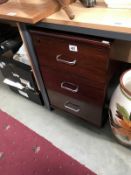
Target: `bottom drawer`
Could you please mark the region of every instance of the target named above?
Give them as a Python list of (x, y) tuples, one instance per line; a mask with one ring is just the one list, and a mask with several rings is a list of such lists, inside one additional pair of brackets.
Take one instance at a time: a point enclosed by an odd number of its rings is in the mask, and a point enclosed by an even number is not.
[(47, 89), (50, 101), (52, 107), (56, 107), (64, 110), (77, 116), (82, 118), (99, 127), (101, 127), (102, 123), (102, 113), (103, 109), (102, 107), (91, 104), (86, 103), (73, 98), (67, 96), (59, 93), (55, 91), (54, 91)]

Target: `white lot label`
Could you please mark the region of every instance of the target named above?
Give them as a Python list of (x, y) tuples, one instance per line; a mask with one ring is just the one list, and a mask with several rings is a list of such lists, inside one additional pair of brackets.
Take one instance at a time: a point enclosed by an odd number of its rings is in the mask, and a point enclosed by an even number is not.
[(69, 50), (73, 52), (78, 52), (78, 49), (76, 45), (69, 45)]

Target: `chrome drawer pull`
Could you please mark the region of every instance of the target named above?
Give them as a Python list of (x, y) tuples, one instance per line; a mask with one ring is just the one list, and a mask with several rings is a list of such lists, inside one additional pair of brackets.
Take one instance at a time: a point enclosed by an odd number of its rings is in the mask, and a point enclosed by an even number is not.
[[(62, 82), (61, 84), (61, 88), (72, 92), (75, 93), (77, 93), (79, 89), (79, 86), (69, 82)], [(71, 88), (66, 86), (66, 84), (70, 86), (74, 87), (74, 89)]]
[(74, 104), (69, 101), (66, 101), (64, 105), (65, 108), (77, 113), (81, 110), (80, 109), (78, 105)]
[(61, 58), (62, 55), (61, 54), (56, 56), (56, 60), (57, 62), (61, 62), (69, 65), (75, 65), (77, 61), (76, 59), (72, 61), (68, 61)]

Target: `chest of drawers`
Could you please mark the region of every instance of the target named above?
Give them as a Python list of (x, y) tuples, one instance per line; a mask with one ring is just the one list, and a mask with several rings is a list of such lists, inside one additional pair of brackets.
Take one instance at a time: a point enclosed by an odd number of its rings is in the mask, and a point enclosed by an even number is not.
[(109, 67), (110, 43), (103, 39), (86, 36), (82, 36), (71, 34), (52, 31), (40, 30), (30, 30), (31, 37), (38, 60), (39, 65), (42, 77), (48, 93), (50, 103), (53, 108), (59, 108), (66, 111), (71, 113), (77, 116), (85, 119), (91, 123), (99, 127), (102, 125), (104, 118), (102, 115), (105, 98), (108, 83), (110, 75), (109, 71), (110, 65)]

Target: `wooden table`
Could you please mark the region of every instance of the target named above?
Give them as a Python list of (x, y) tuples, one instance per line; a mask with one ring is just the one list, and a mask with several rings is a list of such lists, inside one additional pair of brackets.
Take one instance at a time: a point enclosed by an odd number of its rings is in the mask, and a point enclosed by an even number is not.
[(60, 9), (60, 8), (58, 4), (55, 0), (9, 0), (8, 2), (1, 5), (0, 6), (0, 19), (4, 19), (14, 21), (20, 22), (29, 23), (33, 24), (37, 22), (54, 13), (55, 12)]
[[(97, 0), (97, 4), (96, 7), (92, 8), (84, 8), (78, 0), (70, 6), (74, 12), (76, 16), (74, 20), (69, 20), (67, 16), (63, 10), (58, 11), (60, 12), (54, 13), (60, 9), (60, 8), (58, 4), (55, 0), (39, 0), (35, 1), (31, 0), (9, 0), (7, 3), (0, 5), (0, 19), (4, 19), (14, 21), (27, 23), (34, 24), (40, 21), (41, 21), (45, 23), (55, 24), (59, 24), (67, 26), (72, 26), (84, 28), (88, 28), (93, 29), (106, 31), (111, 32), (120, 32), (126, 34), (130, 34), (131, 32), (131, 10), (129, 9), (113, 9), (107, 8), (103, 0)], [(43, 21), (41, 20), (44, 19)]]
[(78, 1), (75, 3), (71, 5), (70, 5), (75, 15), (75, 19), (73, 20), (69, 20), (67, 16), (64, 12), (65, 11), (61, 10), (58, 12), (50, 16), (43, 20), (43, 22), (49, 23), (58, 24), (69, 26), (74, 26), (78, 27), (94, 29), (107, 31), (116, 32), (127, 33), (131, 34), (131, 10), (129, 9), (115, 9), (107, 8), (105, 3), (101, 0), (97, 0), (97, 4), (96, 7), (92, 8), (83, 8), (82, 4)]
[(104, 0), (97, 0), (97, 6), (93, 8), (85, 8), (77, 1), (71, 5), (71, 9), (72, 8), (76, 16), (74, 20), (69, 20), (64, 11), (62, 10), (54, 14), (52, 14), (60, 9), (59, 5), (53, 0), (39, 0), (35, 1), (31, 0), (9, 0), (9, 2), (4, 4), (0, 5), (0, 19), (18, 22), (18, 26), (20, 30), (23, 39), (27, 48), (31, 61), (33, 69), (35, 73), (38, 84), (45, 102), (45, 105), (50, 109), (49, 101), (46, 93), (37, 62), (31, 39), (27, 29), (28, 24), (30, 24), (41, 27), (51, 29), (66, 31), (77, 33), (92, 35), (115, 39), (114, 46), (114, 53), (112, 50), (112, 55), (113, 53), (116, 60), (117, 58), (125, 62), (131, 63), (131, 9), (111, 9), (107, 8), (103, 1)]
[(107, 8), (106, 4), (101, 0), (97, 0), (97, 5), (93, 8), (83, 8), (82, 4), (78, 1), (77, 2), (70, 5), (72, 9), (75, 14), (75, 19), (73, 20), (69, 20), (67, 16), (64, 12), (65, 11), (61, 10), (50, 16), (44, 19), (38, 26), (42, 26), (53, 29), (59, 29), (65, 31), (69, 31), (77, 33), (81, 33), (83, 34), (99, 36), (107, 38), (115, 39), (114, 44), (113, 50), (111, 52), (111, 56), (113, 59), (117, 59), (126, 62), (131, 63), (131, 10), (129, 9), (115, 9)]

